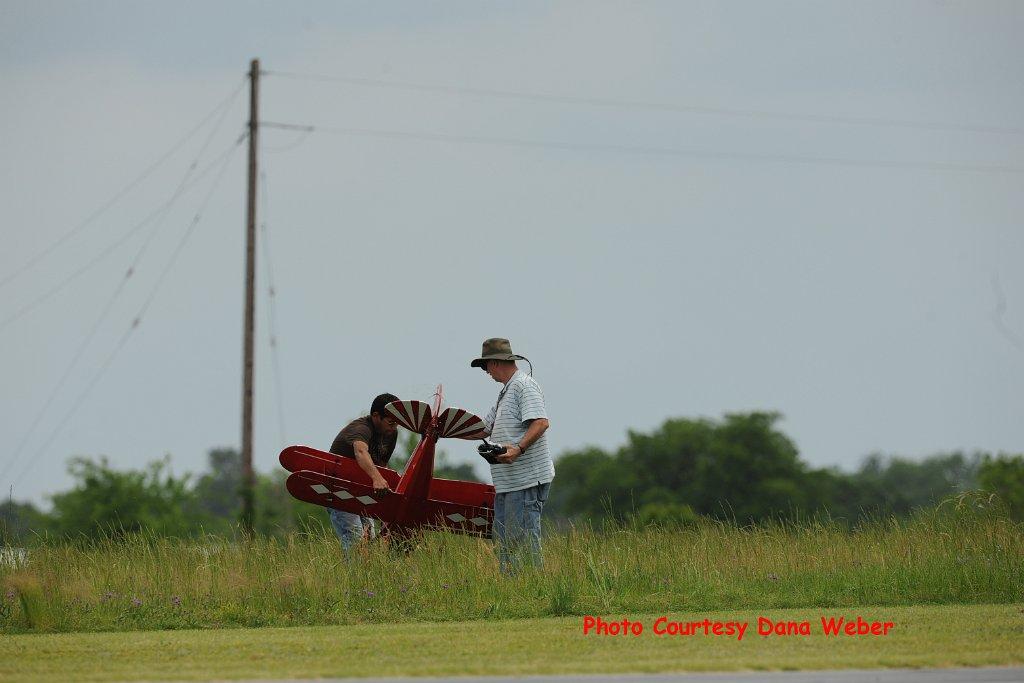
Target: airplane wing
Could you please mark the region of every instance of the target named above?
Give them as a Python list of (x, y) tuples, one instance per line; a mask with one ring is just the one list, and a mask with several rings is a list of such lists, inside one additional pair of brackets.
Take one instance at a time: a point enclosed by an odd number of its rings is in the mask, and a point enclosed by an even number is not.
[[(354, 459), (319, 450), (306, 446), (290, 446), (280, 453), (279, 460), (282, 466), (290, 472), (305, 470), (355, 482), (367, 486), (371, 486), (371, 480)], [(377, 466), (378, 470), (391, 488), (397, 487), (400, 477), (399, 473), (389, 468)]]
[(493, 508), (489, 507), (468, 505), (429, 499), (424, 504), (424, 517), (426, 521), (424, 527), (487, 538), (492, 536)]
[(385, 522), (393, 521), (403, 496), (393, 493), (374, 497), (372, 486), (334, 477), (316, 472), (300, 470), (290, 475), (286, 482), (287, 489), (296, 499), (323, 506), (375, 518)]
[(448, 407), (438, 415), (438, 422), (440, 430), (439, 437), (448, 437), (468, 439), (476, 439), (483, 438), (486, 432), (486, 425), (479, 417), (465, 410), (454, 407)]
[[(312, 471), (299, 470), (291, 474), (286, 481), (287, 490), (293, 497), (309, 503), (375, 518), (388, 523), (395, 522), (405, 497), (396, 493), (374, 496), (372, 486), (351, 481)], [(430, 499), (417, 504), (413, 510), (404, 510), (402, 524), (414, 527), (418, 526), (486, 538), (491, 538), (493, 515), (493, 491), (488, 502), (492, 505), (479, 505)], [(459, 482), (448, 480), (434, 480), (455, 484), (473, 484), (467, 490), (477, 489), (476, 482)], [(448, 487), (448, 492), (457, 492), (458, 487)], [(462, 492), (462, 497), (469, 499), (469, 494)], [(479, 483), (479, 487), (494, 488)]]
[(477, 482), (433, 478), (430, 483), (428, 498), (434, 500), (446, 501), (451, 503), (475, 506), (494, 507), (495, 489), (493, 485)]
[(403, 427), (413, 432), (422, 434), (430, 423), (432, 415), (430, 406), (423, 402), (415, 400), (407, 400), (405, 401), (395, 401), (388, 404), (385, 408), (399, 423)]

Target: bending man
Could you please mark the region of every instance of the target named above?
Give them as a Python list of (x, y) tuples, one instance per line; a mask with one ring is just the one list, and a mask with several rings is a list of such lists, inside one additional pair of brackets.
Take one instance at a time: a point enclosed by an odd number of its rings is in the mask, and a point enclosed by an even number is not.
[[(353, 420), (339, 432), (332, 444), (330, 452), (341, 456), (354, 458), (362, 469), (370, 476), (375, 495), (391, 491), (386, 481), (375, 466), (386, 467), (394, 451), (397, 440), (397, 421), (385, 411), (386, 404), (400, 399), (389, 393), (385, 393), (376, 397), (371, 404), (370, 414)], [(371, 539), (375, 536), (375, 526), (372, 518), (331, 508), (329, 512), (331, 521), (343, 548), (347, 552), (353, 543), (364, 537)]]

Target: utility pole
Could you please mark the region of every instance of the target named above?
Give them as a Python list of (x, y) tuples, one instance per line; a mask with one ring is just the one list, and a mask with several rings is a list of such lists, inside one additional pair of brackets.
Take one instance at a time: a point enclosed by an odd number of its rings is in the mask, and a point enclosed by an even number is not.
[(253, 532), (255, 479), (252, 460), (253, 440), (253, 392), (254, 356), (255, 292), (255, 263), (257, 163), (259, 60), (253, 59), (250, 66), (250, 112), (248, 146), (248, 179), (246, 245), (246, 276), (244, 326), (242, 421), (242, 448), (241, 457), (242, 471), (241, 494), (242, 509), (240, 522), (244, 533), (250, 538)]

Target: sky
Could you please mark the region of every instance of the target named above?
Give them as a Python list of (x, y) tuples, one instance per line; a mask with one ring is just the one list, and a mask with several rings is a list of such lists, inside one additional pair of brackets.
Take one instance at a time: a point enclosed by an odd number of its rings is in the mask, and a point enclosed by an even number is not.
[[(240, 445), (243, 277), (249, 61), (260, 59), (260, 120), (313, 129), (262, 127), (260, 149), (255, 467), (270, 473), (283, 445), (325, 447), (381, 391), (426, 401), (442, 383), (447, 403), (486, 415), (500, 387), (469, 364), (487, 337), (507, 337), (529, 359), (547, 400), (554, 454), (593, 445), (610, 450), (674, 417), (718, 419), (732, 412), (773, 411), (809, 466), (852, 470), (871, 452), (917, 458), (954, 451), (1024, 452), (1024, 75), (1024, 4), (1017, 2), (319, 2), (0, 2), (0, 378), (0, 485), (4, 494), (45, 507), (51, 495), (71, 486), (68, 458), (105, 456), (117, 468), (139, 468), (168, 454), (175, 474), (203, 471), (209, 449)], [(454, 462), (472, 462), (487, 476), (471, 442), (441, 444)]]

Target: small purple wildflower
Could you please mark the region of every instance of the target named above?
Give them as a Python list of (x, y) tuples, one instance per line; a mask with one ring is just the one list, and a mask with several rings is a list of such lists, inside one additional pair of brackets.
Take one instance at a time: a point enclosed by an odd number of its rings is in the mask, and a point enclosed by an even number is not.
[(371, 598), (375, 596), (375, 591), (365, 590), (366, 597), (367, 597)]
[(138, 607), (142, 605), (143, 604), (141, 600), (142, 599), (136, 598), (138, 597), (133, 597), (132, 601), (131, 601), (133, 606)]
[(111, 600), (117, 596), (113, 591), (109, 591), (105, 593), (100, 597), (100, 602), (103, 603)]
[(171, 601), (172, 605), (175, 607), (181, 607), (182, 601), (182, 599), (178, 596), (172, 596)]

